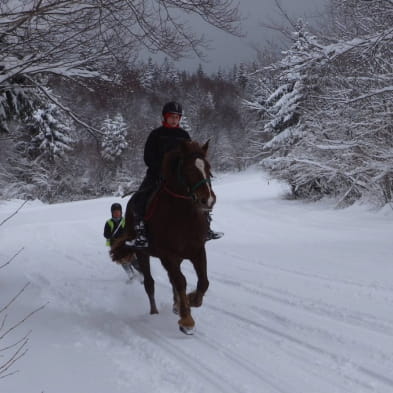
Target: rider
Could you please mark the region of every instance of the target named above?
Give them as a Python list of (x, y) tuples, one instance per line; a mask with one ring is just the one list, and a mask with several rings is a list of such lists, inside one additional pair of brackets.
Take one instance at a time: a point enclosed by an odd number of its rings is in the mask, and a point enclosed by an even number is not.
[[(163, 121), (162, 126), (153, 130), (148, 137), (145, 145), (144, 154), (144, 161), (148, 168), (145, 177), (140, 186), (138, 191), (133, 195), (130, 201), (134, 213), (135, 223), (136, 238), (131, 241), (126, 242), (127, 245), (139, 248), (143, 248), (148, 247), (148, 243), (143, 219), (147, 201), (152, 192), (156, 189), (160, 182), (160, 175), (162, 162), (165, 154), (169, 151), (173, 150), (183, 141), (190, 141), (191, 138), (187, 131), (180, 127), (180, 122), (182, 114), (182, 106), (178, 103), (173, 101), (165, 104), (162, 110)], [(221, 234), (209, 230), (208, 236), (207, 240), (220, 238)]]

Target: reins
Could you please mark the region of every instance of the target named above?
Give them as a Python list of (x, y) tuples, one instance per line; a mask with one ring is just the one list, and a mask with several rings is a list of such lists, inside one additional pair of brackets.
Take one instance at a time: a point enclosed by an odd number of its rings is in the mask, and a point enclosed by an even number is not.
[(163, 188), (163, 190), (167, 192), (170, 195), (176, 198), (189, 200), (193, 200), (194, 198), (192, 196), (188, 195), (184, 195), (176, 193), (172, 191), (165, 185)]
[(184, 195), (180, 194), (178, 194), (172, 191), (164, 184), (157, 192), (153, 199), (151, 203), (148, 211), (144, 217), (145, 222), (146, 221), (150, 220), (154, 213), (158, 204), (159, 198), (161, 193), (164, 191), (173, 197), (181, 199), (190, 200), (191, 200), (195, 199), (191, 196)]

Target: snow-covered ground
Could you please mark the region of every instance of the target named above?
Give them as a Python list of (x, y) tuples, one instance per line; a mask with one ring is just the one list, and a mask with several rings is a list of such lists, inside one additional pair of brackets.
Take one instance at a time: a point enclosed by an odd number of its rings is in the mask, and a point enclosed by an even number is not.
[[(326, 203), (316, 204), (284, 200), (285, 186), (267, 180), (257, 171), (219, 176), (214, 185), (218, 198), (214, 218), (214, 229), (225, 231), (225, 238), (207, 243), (210, 286), (202, 308), (192, 310), (197, 327), (194, 336), (186, 336), (177, 329), (177, 317), (171, 313), (171, 291), (166, 274), (157, 260), (151, 261), (156, 282), (156, 297), (160, 315), (148, 315), (148, 301), (142, 285), (138, 281), (128, 285), (123, 270), (109, 260), (102, 233), (111, 203), (120, 199), (110, 198), (52, 205), (31, 202), (0, 228), (0, 266), (22, 247), (23, 251), (13, 262), (0, 270), (0, 306), (5, 304), (27, 281), (30, 285), (9, 311), (8, 326), (41, 305), (48, 305), (16, 329), (7, 342), (0, 341), (0, 348), (21, 337), (31, 328), (29, 351), (14, 366), (20, 373), (0, 380), (0, 393), (218, 393), (342, 393), (393, 392), (393, 211), (389, 208), (374, 213), (358, 206), (338, 211)], [(0, 222), (20, 206), (20, 201), (0, 203)], [(195, 285), (195, 274), (186, 260), (183, 267), (191, 290)]]

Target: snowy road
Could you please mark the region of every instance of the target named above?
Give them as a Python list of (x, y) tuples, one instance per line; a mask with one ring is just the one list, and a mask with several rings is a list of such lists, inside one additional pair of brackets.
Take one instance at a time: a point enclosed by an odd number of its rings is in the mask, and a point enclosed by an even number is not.
[[(49, 304), (13, 333), (12, 342), (32, 328), (28, 352), (17, 364), (18, 374), (0, 380), (0, 393), (156, 393), (344, 393), (393, 392), (393, 211), (373, 213), (360, 206), (338, 211), (325, 204), (311, 204), (281, 199), (285, 186), (267, 182), (258, 172), (250, 172), (222, 176), (214, 183), (218, 199), (213, 227), (226, 233), (223, 239), (208, 244), (208, 266), (210, 287), (202, 307), (192, 311), (197, 326), (195, 336), (186, 336), (177, 330), (177, 317), (171, 313), (171, 291), (166, 274), (157, 260), (153, 260), (153, 275), (156, 281), (156, 296), (160, 315), (148, 315), (148, 301), (143, 288), (138, 282), (126, 285), (124, 272), (108, 259), (102, 235), (110, 204), (117, 199), (111, 198), (47, 206), (33, 201), (0, 228), (0, 266), (22, 246), (24, 250), (11, 264), (0, 270), (0, 306), (27, 282), (31, 284), (10, 311), (8, 325), (42, 304)], [(20, 202), (0, 203), (0, 221), (14, 211)], [(189, 263), (183, 262), (190, 289), (195, 287), (195, 276)]]

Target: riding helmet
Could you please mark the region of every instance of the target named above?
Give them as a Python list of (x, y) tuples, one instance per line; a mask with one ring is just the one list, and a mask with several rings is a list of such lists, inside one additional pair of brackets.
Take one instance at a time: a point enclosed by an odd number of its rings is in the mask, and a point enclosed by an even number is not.
[(111, 211), (113, 214), (113, 211), (118, 210), (122, 211), (122, 207), (121, 204), (117, 203), (113, 203), (111, 206)]
[(162, 114), (164, 117), (166, 113), (170, 113), (177, 114), (181, 116), (182, 116), (182, 105), (176, 102), (172, 101), (167, 103), (163, 106)]

